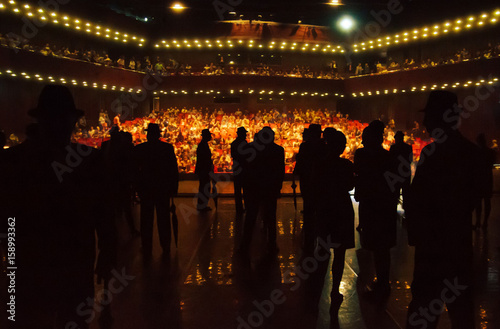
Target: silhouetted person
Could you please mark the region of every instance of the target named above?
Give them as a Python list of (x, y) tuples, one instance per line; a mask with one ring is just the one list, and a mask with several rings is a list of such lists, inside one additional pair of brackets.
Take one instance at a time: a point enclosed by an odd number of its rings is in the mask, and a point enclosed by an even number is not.
[(382, 147), (384, 128), (384, 124), (380, 121), (376, 120), (363, 130), (362, 137), (363, 148), (358, 149), (355, 154), (354, 161), (356, 180), (355, 198), (359, 203), (359, 215), (361, 243), (362, 247), (373, 252), (377, 279), (371, 292), (366, 296), (375, 299), (382, 299), (388, 297), (390, 293), (390, 284), (389, 280), (390, 270), (390, 249), (396, 245), (397, 203), (397, 193), (391, 190), (385, 175), (393, 169), (391, 155)]
[(312, 179), (312, 170), (314, 165), (318, 160), (324, 151), (324, 144), (321, 138), (321, 126), (317, 124), (311, 124), (305, 134), (306, 139), (300, 146), (294, 171), (295, 174), (300, 176), (300, 189), (303, 200), (303, 236), (304, 240), (303, 247), (306, 252), (312, 252), (315, 246), (316, 230), (316, 224), (314, 202), (314, 191), (316, 186)]
[(204, 129), (202, 132), (202, 139), (198, 145), (196, 153), (197, 155), (197, 159), (195, 169), (195, 173), (198, 177), (199, 181), (199, 185), (197, 206), (197, 210), (201, 212), (209, 211), (212, 209), (208, 205), (211, 193), (211, 179), (210, 175), (214, 173), (214, 168), (211, 151), (208, 142), (212, 140), (212, 135), (208, 129)]
[(354, 211), (349, 192), (354, 188), (354, 168), (351, 161), (341, 158), (346, 146), (346, 138), (343, 133), (332, 128), (326, 128), (323, 135), (326, 140), (326, 152), (314, 167), (313, 183), (316, 187), (314, 194), (315, 207), (317, 211), (318, 236), (326, 242), (335, 244), (332, 268), (332, 283), (330, 312), (333, 321), (338, 320), (338, 311), (343, 300), (343, 296), (339, 290), (344, 268), (345, 256), (346, 249), (354, 248)]
[(129, 227), (130, 233), (135, 236), (139, 236), (139, 232), (135, 227), (132, 212), (132, 191), (133, 169), (132, 157), (133, 147), (131, 134), (126, 132), (120, 132), (118, 126), (113, 126), (110, 131), (110, 140), (102, 143), (101, 148), (102, 155), (110, 187), (114, 191), (111, 196), (113, 201), (110, 207), (110, 216), (119, 220), (123, 214)]
[(242, 194), (243, 184), (246, 166), (246, 157), (245, 150), (248, 144), (246, 140), (247, 133), (248, 131), (243, 127), (239, 127), (237, 130), (237, 137), (231, 144), (231, 156), (233, 160), (233, 169), (234, 191), (236, 211), (238, 215), (244, 212)]
[(141, 202), (141, 228), (142, 250), (144, 256), (147, 261), (152, 255), (152, 242), (154, 218), (154, 212), (156, 207), (158, 233), (161, 246), (165, 257), (170, 253), (171, 235), (170, 208), (170, 198), (177, 194), (179, 177), (177, 161), (173, 146), (168, 143), (160, 141), (161, 132), (157, 124), (149, 123), (147, 131), (147, 142), (137, 145), (134, 149), (134, 158), (137, 166), (136, 181), (136, 186)]
[[(471, 231), (472, 213), (477, 201), (482, 180), (479, 159), (480, 155), (478, 147), (463, 137), (457, 129), (460, 111), (456, 94), (446, 91), (431, 91), (425, 110), (425, 117), (423, 123), (430, 135), (435, 141), (424, 148), (414, 178), (410, 188), (406, 211), (408, 224), (409, 243), (415, 246), (415, 265), (412, 286), (412, 300), (408, 309), (407, 329), (426, 327), (432, 329), (437, 327), (441, 308), (446, 304), (453, 328), (474, 329), (474, 316), (472, 286), (472, 238)], [(423, 312), (428, 309), (439, 310)]]
[[(80, 304), (94, 298), (94, 270), (98, 281), (111, 279), (111, 271), (115, 264), (116, 241), (114, 237), (115, 228), (112, 220), (102, 215), (109, 191), (101, 169), (101, 164), (97, 150), (84, 145), (71, 143), (70, 137), (78, 119), (84, 112), (76, 108), (70, 90), (63, 86), (49, 85), (42, 90), (37, 107), (27, 113), (37, 120), (38, 133), (30, 135), (27, 141), (6, 151), (0, 165), (1, 205), (0, 209), (2, 221), (15, 225), (15, 235), (16, 252), (14, 266), (19, 266), (15, 272), (16, 285), (15, 289), (16, 305), (15, 328), (29, 329), (34, 328), (88, 328), (90, 314), (77, 311)], [(99, 254), (95, 270), (96, 254), (96, 233), (97, 231)]]
[(484, 214), (483, 229), (487, 230), (488, 226), (488, 222), (491, 212), (491, 201), (493, 190), (493, 174), (492, 170), (496, 160), (496, 152), (487, 146), (485, 135), (482, 133), (478, 135), (476, 142), (480, 149), (480, 155), (481, 167), (483, 171), (483, 175), (485, 178), (481, 187), (479, 199), (475, 209), (476, 213), (476, 220), (475, 229), (479, 229), (481, 225), (482, 210), (484, 201)]
[(248, 253), (256, 220), (260, 210), (264, 224), (267, 240), (267, 249), (270, 254), (275, 254), (278, 250), (276, 243), (276, 218), (277, 200), (280, 195), (285, 172), (284, 153), (284, 148), (274, 143), (274, 131), (269, 127), (264, 127), (257, 135), (256, 139), (250, 144), (254, 155), (248, 159), (249, 163), (249, 170), (248, 181), (245, 193), (246, 213), (242, 243), (240, 251), (244, 253)]
[(2, 131), (0, 131), (0, 151), (4, 149), (5, 146), (7, 141), (5, 133)]
[(412, 146), (404, 142), (404, 133), (401, 131), (397, 131), (394, 137), (396, 142), (391, 146), (390, 153), (394, 160), (397, 170), (397, 178), (394, 183), (394, 187), (398, 189), (397, 193), (399, 196), (399, 189), (403, 190), (402, 191), (403, 199), (403, 207), (406, 199), (408, 190), (411, 182), (411, 165), (413, 161), (413, 151)]

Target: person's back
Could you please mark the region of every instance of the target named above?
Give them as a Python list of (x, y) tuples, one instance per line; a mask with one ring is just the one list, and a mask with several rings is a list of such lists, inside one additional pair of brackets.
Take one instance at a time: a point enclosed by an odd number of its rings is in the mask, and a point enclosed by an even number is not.
[[(410, 187), (406, 209), (409, 243), (415, 246), (415, 262), (412, 286), (412, 300), (409, 306), (407, 329), (420, 328), (422, 321), (426, 323), (428, 328), (436, 329), (440, 313), (431, 319), (425, 317), (419, 310), (436, 300), (440, 301), (442, 308), (446, 304), (453, 328), (474, 328), (474, 315), (472, 281), (473, 254), (471, 228), (473, 211), (480, 196), (480, 187), (484, 178), (479, 165), (479, 148), (463, 137), (457, 129), (460, 110), (456, 94), (446, 91), (432, 91), (425, 109), (424, 126), (435, 141), (424, 148), (414, 178)], [(443, 292), (452, 284), (456, 287), (453, 299), (444, 296)], [(450, 120), (446, 114), (451, 108), (458, 115)]]
[(415, 176), (410, 188), (411, 206), (408, 212), (413, 220), (409, 222), (410, 243), (418, 246), (444, 255), (455, 254), (458, 258), (465, 248), (470, 249), (472, 244), (472, 237), (470, 233), (472, 218), (472, 214), (480, 185), (478, 161), (480, 154), (479, 149), (474, 144), (463, 137), (459, 132), (449, 136), (442, 142), (438, 141), (428, 145), (421, 152), (426, 155), (419, 163)]
[(113, 262), (115, 246), (113, 221), (103, 217), (103, 209), (109, 195), (99, 154), (95, 149), (84, 145), (69, 143), (72, 129), (83, 112), (75, 108), (69, 90), (60, 86), (46, 86), (41, 94), (38, 107), (27, 113), (37, 119), (40, 127), (39, 133), (19, 145), (5, 151), (0, 167), (0, 183), (2, 187), (0, 194), (2, 218), (9, 219), (16, 232), (16, 258), (21, 266), (16, 272), (16, 300), (17, 312), (16, 323), (22, 328), (51, 327), (56, 323), (61, 328), (71, 321), (83, 328), (87, 328), (86, 317), (77, 314), (76, 307), (86, 298), (92, 298), (94, 294), (94, 266), (96, 259), (96, 231), (99, 238), (99, 259), (96, 270), (99, 277), (109, 274)]
[(177, 189), (178, 179), (177, 162), (173, 146), (171, 144), (158, 140), (153, 141), (149, 141), (138, 145), (134, 147), (135, 158), (139, 167), (139, 172), (137, 177), (139, 188), (143, 188), (155, 191), (163, 191), (172, 193), (176, 193)]

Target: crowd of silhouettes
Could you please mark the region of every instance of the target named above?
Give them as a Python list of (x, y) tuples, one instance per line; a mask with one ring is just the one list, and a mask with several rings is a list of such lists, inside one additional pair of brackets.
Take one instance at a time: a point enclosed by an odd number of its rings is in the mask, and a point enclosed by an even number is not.
[[(343, 132), (332, 127), (322, 128), (320, 124), (311, 124), (303, 133), (294, 174), (300, 176), (300, 189), (304, 201), (302, 253), (311, 255), (319, 246), (319, 239), (333, 243), (332, 282), (330, 315), (333, 323), (338, 325), (338, 316), (343, 297), (339, 290), (344, 268), (346, 250), (355, 247), (355, 216), (350, 191), (355, 188), (354, 199), (359, 202), (359, 236), (362, 248), (372, 252), (377, 280), (363, 297), (375, 302), (385, 301), (390, 295), (391, 248), (397, 245), (398, 206), (402, 192), (410, 245), (415, 246), (415, 263), (411, 303), (408, 310), (407, 329), (420, 328), (422, 324), (435, 329), (440, 316), (428, 317), (420, 311), (436, 300), (448, 308), (453, 328), (474, 328), (471, 229), (474, 209), (478, 215), (474, 228), (480, 225), (483, 201), (485, 210), (483, 226), (486, 230), (491, 207), (493, 151), (486, 146), (484, 134), (478, 137), (478, 146), (464, 138), (456, 128), (458, 123), (443, 115), (449, 109), (460, 110), (456, 94), (445, 91), (433, 91), (424, 110), (424, 126), (435, 141), (425, 148), (425, 159), (421, 160), (411, 182), (412, 148), (404, 142), (402, 131), (395, 134), (396, 143), (388, 150), (383, 148), (385, 124), (378, 120), (372, 121), (362, 132), (362, 147), (356, 150), (353, 160), (342, 158), (348, 141)], [(99, 281), (109, 283), (112, 269), (116, 266), (117, 246), (116, 228), (119, 218), (125, 217), (131, 236), (141, 236), (144, 263), (152, 258), (154, 213), (156, 209), (158, 233), (165, 260), (169, 261), (172, 227), (170, 203), (177, 194), (179, 182), (178, 162), (173, 146), (160, 140), (161, 130), (159, 124), (149, 123), (147, 127), (147, 141), (134, 147), (131, 134), (119, 130), (118, 124), (112, 128), (110, 140), (103, 143), (100, 150), (71, 142), (72, 131), (84, 112), (76, 107), (69, 89), (63, 86), (49, 85), (42, 90), (37, 107), (27, 112), (37, 121), (27, 127), (27, 141), (0, 152), (1, 218), (15, 217), (17, 224), (17, 257), (24, 263), (17, 273), (18, 328), (65, 328), (69, 323), (88, 329), (88, 323), (77, 313), (80, 302), (94, 296), (94, 273)], [(285, 149), (275, 143), (275, 132), (270, 126), (263, 126), (249, 143), (245, 127), (238, 128), (236, 140), (231, 144), (235, 184), (235, 206), (238, 219), (244, 216), (243, 235), (236, 254), (249, 259), (255, 225), (260, 214), (263, 223), (267, 254), (275, 257), (279, 250), (276, 237), (277, 205), (285, 176)], [(214, 187), (217, 180), (209, 144), (213, 133), (203, 128), (197, 150), (196, 173), (199, 180), (197, 210), (201, 213), (212, 211), (207, 202), (218, 195)], [(140, 232), (135, 228), (132, 213), (136, 191), (140, 200)], [(447, 287), (450, 295), (441, 293)], [(1, 135), (0, 142), (5, 143), (5, 136)]]

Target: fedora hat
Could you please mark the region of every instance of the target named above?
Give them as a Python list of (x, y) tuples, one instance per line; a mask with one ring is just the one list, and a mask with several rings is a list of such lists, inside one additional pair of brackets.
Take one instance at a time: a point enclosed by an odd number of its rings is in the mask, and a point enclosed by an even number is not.
[(147, 129), (144, 130), (148, 132), (149, 133), (155, 133), (160, 134), (160, 129), (158, 124), (153, 123), (149, 123)]
[(28, 111), (28, 115), (29, 115), (35, 118), (47, 118), (68, 117), (72, 116), (76, 118), (80, 118), (84, 115), (84, 111), (76, 108), (73, 97), (70, 91), (67, 87), (60, 85), (46, 85), (43, 89), (39, 97), (37, 107), (34, 108)]

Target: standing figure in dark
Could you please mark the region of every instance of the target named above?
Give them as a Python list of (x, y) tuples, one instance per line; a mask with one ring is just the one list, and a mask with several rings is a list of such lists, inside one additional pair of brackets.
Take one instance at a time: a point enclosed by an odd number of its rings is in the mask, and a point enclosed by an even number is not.
[(353, 163), (347, 159), (341, 158), (346, 146), (346, 138), (343, 133), (332, 128), (325, 128), (324, 137), (326, 141), (326, 153), (317, 163), (314, 167), (313, 180), (316, 186), (314, 198), (317, 212), (318, 237), (324, 241), (335, 244), (332, 268), (332, 285), (330, 314), (333, 321), (338, 321), (338, 312), (344, 297), (339, 290), (344, 268), (346, 249), (355, 248), (354, 231), (354, 210), (349, 192), (354, 188), (354, 170)]
[[(10, 266), (20, 266), (16, 271), (15, 299), (16, 303), (15, 328), (23, 329), (40, 328), (88, 328), (92, 319), (91, 315), (82, 315), (78, 307), (84, 301), (94, 298), (94, 270), (98, 281), (111, 279), (111, 271), (115, 265), (116, 250), (115, 229), (112, 219), (103, 215), (110, 191), (107, 187), (98, 151), (84, 145), (71, 143), (70, 138), (78, 118), (83, 115), (83, 111), (77, 109), (69, 89), (63, 86), (49, 85), (42, 90), (37, 107), (29, 111), (29, 115), (37, 120), (38, 133), (30, 135), (28, 141), (4, 151), (0, 165), (0, 195), (2, 224), (8, 222), (10, 228), (15, 228), (16, 253), (14, 262)], [(95, 269), (96, 255), (96, 231), (100, 250)]]
[(202, 139), (198, 145), (196, 153), (197, 155), (197, 159), (195, 169), (195, 173), (198, 177), (199, 181), (199, 185), (197, 205), (197, 211), (204, 212), (212, 210), (208, 205), (210, 197), (211, 185), (211, 175), (213, 175), (214, 170), (214, 166), (211, 151), (208, 142), (212, 140), (212, 135), (208, 129), (202, 129)]
[(113, 126), (110, 130), (110, 140), (102, 143), (101, 147), (101, 151), (104, 165), (110, 186), (113, 191), (112, 196), (113, 201), (109, 209), (109, 216), (119, 220), (123, 214), (129, 227), (130, 234), (134, 236), (138, 236), (139, 232), (135, 227), (132, 212), (132, 180), (133, 170), (132, 157), (133, 147), (131, 134), (127, 132), (120, 132), (118, 126)]
[(160, 141), (161, 131), (157, 124), (149, 123), (147, 130), (147, 142), (137, 145), (134, 149), (134, 158), (136, 166), (136, 186), (141, 204), (141, 228), (142, 250), (145, 260), (151, 259), (152, 255), (152, 242), (154, 218), (154, 211), (156, 207), (158, 234), (164, 257), (170, 254), (171, 236), (170, 207), (170, 199), (177, 194), (179, 178), (177, 160), (175, 155), (173, 145)]
[(308, 129), (304, 134), (304, 141), (300, 146), (294, 171), (295, 174), (300, 176), (300, 189), (303, 200), (303, 245), (304, 251), (311, 253), (314, 249), (315, 245), (316, 231), (314, 200), (314, 191), (316, 186), (312, 179), (312, 170), (314, 165), (317, 161), (324, 151), (324, 144), (321, 138), (321, 126), (317, 124), (311, 124)]
[(245, 170), (246, 165), (245, 150), (248, 144), (246, 140), (247, 133), (248, 131), (243, 127), (239, 127), (237, 130), (237, 137), (231, 144), (231, 156), (233, 160), (233, 164), (232, 168), (233, 172), (234, 187), (234, 191), (236, 210), (236, 214), (242, 214), (244, 211), (242, 193)]
[(398, 171), (398, 179), (394, 180), (395, 187), (397, 188), (401, 187), (403, 199), (403, 208), (405, 208), (405, 202), (411, 181), (411, 167), (413, 160), (413, 151), (412, 146), (404, 142), (404, 133), (401, 131), (397, 131), (394, 137), (396, 142), (390, 147), (390, 153), (397, 167)]
[(362, 247), (373, 252), (377, 281), (366, 296), (377, 300), (381, 300), (389, 296), (391, 290), (389, 281), (391, 260), (390, 249), (396, 245), (397, 206), (398, 196), (396, 189), (391, 190), (386, 177), (393, 169), (393, 162), (389, 153), (382, 146), (384, 130), (384, 125), (381, 121), (375, 120), (362, 132), (362, 142), (364, 147), (357, 150), (354, 159), (354, 167), (356, 176), (355, 191), (355, 198), (359, 203), (359, 216), (361, 244)]
[(264, 127), (250, 145), (253, 155), (249, 160), (248, 180), (245, 193), (246, 213), (242, 243), (240, 250), (243, 254), (247, 254), (251, 243), (254, 228), (257, 217), (260, 211), (264, 224), (267, 237), (267, 249), (270, 255), (277, 253), (278, 249), (276, 242), (276, 220), (277, 200), (280, 195), (285, 173), (284, 148), (274, 143), (275, 132), (269, 127)]
[(482, 184), (480, 192), (481, 194), (475, 209), (476, 215), (476, 222), (474, 226), (475, 230), (481, 228), (481, 220), (484, 201), (484, 219), (482, 227), (486, 231), (488, 227), (488, 222), (491, 212), (491, 201), (493, 189), (493, 174), (492, 170), (496, 160), (496, 152), (487, 146), (485, 135), (482, 133), (478, 135), (476, 142), (480, 149), (480, 159), (485, 179)]
[(472, 282), (473, 256), (471, 228), (472, 214), (479, 196), (480, 187), (483, 179), (479, 160), (481, 152), (476, 145), (464, 138), (457, 129), (461, 109), (458, 105), (457, 95), (447, 91), (431, 91), (425, 110), (424, 125), (434, 141), (423, 149), (422, 154), (427, 155), (420, 159), (409, 193), (409, 198), (406, 211), (408, 224), (409, 244), (415, 246), (415, 261), (413, 282), (411, 286), (412, 300), (408, 308), (407, 329), (426, 328), (433, 329), (437, 327), (440, 314), (446, 305), (451, 319), (451, 328), (456, 329), (474, 329), (474, 316)]

